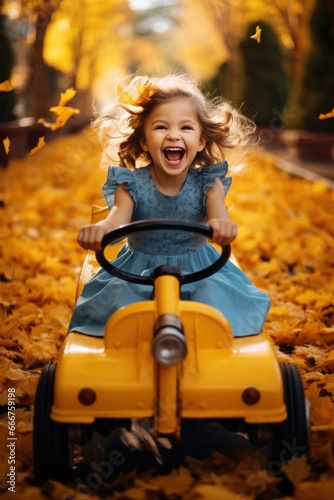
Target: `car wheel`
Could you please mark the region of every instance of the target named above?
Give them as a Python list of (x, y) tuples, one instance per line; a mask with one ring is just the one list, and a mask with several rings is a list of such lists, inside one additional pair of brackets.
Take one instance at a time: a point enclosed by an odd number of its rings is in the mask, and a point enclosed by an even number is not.
[(287, 412), (287, 416), (286, 420), (278, 424), (257, 424), (248, 426), (247, 433), (252, 443), (259, 447), (263, 447), (269, 462), (273, 468), (277, 467), (281, 468), (283, 464), (288, 462), (294, 457), (296, 458), (304, 454), (308, 454), (310, 434), (309, 404), (305, 397), (304, 391), (299, 373), (297, 368), (294, 364), (286, 363), (280, 363), (284, 397)]
[(273, 426), (273, 433), (271, 447), (271, 458), (282, 462), (286, 462), (301, 455), (308, 454), (310, 434), (309, 404), (305, 397), (304, 391), (300, 375), (296, 365), (288, 363), (281, 363), (280, 367), (282, 375), (284, 394), (284, 399), (288, 415), (286, 420), (277, 425)]
[(54, 384), (54, 380), (56, 369), (56, 364), (48, 363), (43, 369), (38, 383), (35, 402), (33, 432), (33, 452), (35, 484), (39, 485), (50, 479), (66, 482), (71, 476), (73, 460), (73, 446), (69, 438), (69, 425), (55, 422), (50, 418), (51, 409), (53, 402)]

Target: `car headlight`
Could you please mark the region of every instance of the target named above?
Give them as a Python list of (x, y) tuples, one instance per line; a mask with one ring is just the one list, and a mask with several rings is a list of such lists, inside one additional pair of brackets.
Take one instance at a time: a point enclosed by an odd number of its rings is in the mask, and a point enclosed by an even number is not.
[(187, 353), (187, 346), (185, 337), (183, 333), (183, 328), (181, 322), (176, 316), (169, 314), (165, 314), (158, 318), (155, 326), (154, 337), (152, 347), (152, 354), (158, 363), (164, 365), (173, 365), (183, 360)]

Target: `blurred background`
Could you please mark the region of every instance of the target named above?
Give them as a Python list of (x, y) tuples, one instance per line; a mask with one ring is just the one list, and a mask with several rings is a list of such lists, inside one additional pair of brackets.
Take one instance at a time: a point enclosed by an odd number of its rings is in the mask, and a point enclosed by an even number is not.
[[(73, 118), (84, 123), (92, 117), (93, 103), (103, 103), (110, 95), (116, 79), (137, 72), (151, 76), (183, 71), (201, 81), (205, 90), (215, 95), (222, 95), (236, 104), (274, 139), (274, 134), (284, 129), (297, 129), (327, 133), (334, 133), (334, 119), (319, 120), (319, 113), (329, 113), (334, 107), (334, 0), (0, 0), (0, 83), (9, 80), (14, 90), (0, 93), (0, 122), (5, 123), (28, 117), (37, 118), (50, 116), (49, 108), (59, 102), (59, 93), (73, 86), (78, 92), (70, 105), (80, 109), (80, 115)], [(260, 43), (250, 37), (255, 33), (257, 25), (262, 29)]]

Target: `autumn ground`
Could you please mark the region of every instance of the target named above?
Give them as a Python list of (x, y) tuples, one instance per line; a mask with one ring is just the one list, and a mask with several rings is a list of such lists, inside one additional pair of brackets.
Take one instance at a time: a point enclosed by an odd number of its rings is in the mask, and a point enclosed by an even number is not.
[[(62, 485), (53, 481), (37, 489), (32, 483), (32, 415), (35, 390), (41, 366), (46, 362), (55, 360), (65, 335), (74, 301), (76, 282), (84, 254), (76, 243), (77, 228), (89, 221), (91, 204), (101, 196), (100, 187), (106, 174), (97, 168), (100, 153), (86, 130), (77, 135), (63, 137), (47, 145), (35, 155), (22, 160), (12, 160), (8, 168), (1, 171), (1, 187), (0, 314), (1, 318), (0, 373), (2, 416), (0, 421), (1, 451), (1, 495), (5, 498), (35, 499), (107, 498), (128, 499), (220, 499), (224, 500), (294, 498), (305, 500), (331, 500), (334, 489), (334, 356), (331, 350), (334, 340), (334, 282), (333, 191), (322, 181), (312, 183), (280, 171), (271, 159), (262, 154), (252, 157), (244, 167), (235, 172), (233, 184), (228, 199), (231, 217), (239, 224), (239, 236), (232, 248), (242, 268), (257, 286), (266, 290), (273, 302), (265, 327), (277, 345), (277, 352), (281, 361), (294, 361), (300, 370), (306, 394), (311, 404), (312, 441), (309, 462), (302, 458), (283, 468), (279, 474), (271, 475), (266, 462), (259, 455), (246, 450), (229, 456), (217, 453), (202, 461), (188, 458), (187, 466), (173, 470), (168, 477), (145, 472), (135, 479), (133, 473), (118, 477), (117, 482), (88, 490), (78, 489), (78, 484)], [(16, 395), (16, 492), (7, 491), (8, 451), (5, 445), (8, 433), (7, 410), (8, 396), (14, 388)]]

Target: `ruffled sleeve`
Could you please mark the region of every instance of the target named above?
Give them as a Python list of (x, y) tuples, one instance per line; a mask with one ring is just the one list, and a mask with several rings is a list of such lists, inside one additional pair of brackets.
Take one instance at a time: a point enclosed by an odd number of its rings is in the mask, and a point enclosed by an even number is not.
[(232, 177), (226, 177), (228, 170), (228, 164), (225, 160), (224, 162), (217, 163), (206, 167), (203, 167), (201, 172), (202, 174), (202, 185), (204, 197), (204, 207), (205, 204), (207, 188), (213, 186), (215, 182), (216, 176), (220, 179), (222, 183), (224, 188), (225, 194), (227, 193), (231, 185), (232, 181)]
[(136, 188), (136, 184), (134, 172), (123, 167), (111, 166), (108, 170), (107, 180), (102, 187), (103, 194), (110, 210), (114, 204), (114, 198), (115, 192), (118, 186), (125, 183), (125, 188), (130, 194), (134, 202), (135, 208), (137, 201)]
[(218, 163), (205, 167), (204, 166), (202, 170), (203, 180), (203, 188), (205, 189), (214, 185), (216, 177), (220, 179), (224, 186), (225, 194), (227, 193), (232, 182), (232, 177), (226, 177), (228, 170), (228, 165), (226, 161), (223, 162)]

